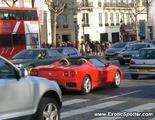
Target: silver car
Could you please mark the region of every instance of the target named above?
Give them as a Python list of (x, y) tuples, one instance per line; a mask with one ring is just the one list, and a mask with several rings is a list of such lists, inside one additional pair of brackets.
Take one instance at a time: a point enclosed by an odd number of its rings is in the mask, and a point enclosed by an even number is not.
[(132, 59), (130, 63), (129, 70), (132, 78), (134, 79), (138, 79), (139, 75), (152, 75), (150, 74), (154, 75), (155, 73), (155, 48), (144, 48), (142, 49), (141, 49), (135, 58)]
[(30, 116), (35, 120), (59, 120), (60, 118), (60, 110), (62, 103), (61, 91), (57, 83), (53, 81), (50, 81), (44, 78), (28, 76), (26, 74), (26, 70), (20, 70), (17, 68), (10, 62), (4, 58), (0, 56), (0, 120), (5, 119), (19, 118), (23, 116)]

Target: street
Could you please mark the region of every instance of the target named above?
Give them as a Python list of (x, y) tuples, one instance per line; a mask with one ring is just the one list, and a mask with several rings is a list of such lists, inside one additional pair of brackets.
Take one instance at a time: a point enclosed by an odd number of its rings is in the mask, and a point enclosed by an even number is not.
[[(117, 119), (124, 120), (155, 120), (155, 100), (154, 102), (155, 96), (155, 84), (154, 77), (152, 76), (143, 76), (141, 77), (137, 80), (133, 80), (131, 79), (129, 74), (125, 73), (127, 70), (127, 65), (122, 67), (122, 68), (124, 72), (124, 80), (119, 89), (111, 89), (110, 86), (104, 86), (100, 88), (93, 90), (90, 94), (86, 95), (81, 95), (75, 92), (68, 92), (63, 95), (63, 106), (61, 110), (61, 119), (64, 120), (113, 120)], [(118, 65), (118, 61), (112, 61), (114, 65), (115, 64)]]

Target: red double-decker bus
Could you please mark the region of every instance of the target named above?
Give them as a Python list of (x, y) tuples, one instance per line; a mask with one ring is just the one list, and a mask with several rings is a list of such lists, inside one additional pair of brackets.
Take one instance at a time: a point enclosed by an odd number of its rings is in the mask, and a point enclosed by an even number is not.
[(35, 8), (31, 8), (15, 7), (0, 7), (0, 55), (1, 55), (7, 58), (10, 58), (18, 52), (24, 49), (35, 48), (40, 46), (40, 42), (39, 27), (39, 22), (38, 18), (37, 11)]

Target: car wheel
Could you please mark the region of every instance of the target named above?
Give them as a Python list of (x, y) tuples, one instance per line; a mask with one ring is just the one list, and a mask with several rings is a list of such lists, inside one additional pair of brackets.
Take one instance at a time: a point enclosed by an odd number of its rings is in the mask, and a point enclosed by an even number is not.
[(60, 109), (57, 102), (53, 99), (51, 98), (45, 98), (47, 97), (44, 98), (41, 100), (39, 105), (38, 108), (37, 112), (35, 116), (34, 120), (60, 120)]
[(120, 65), (125, 65), (125, 61), (121, 60), (119, 60)]
[(131, 78), (135, 80), (138, 79), (139, 75), (137, 74), (131, 74)]
[(115, 74), (113, 83), (111, 84), (112, 88), (118, 88), (120, 86), (121, 80), (121, 76), (119, 72), (117, 71)]
[(85, 76), (83, 80), (82, 88), (81, 93), (85, 95), (86, 94), (90, 93), (91, 89), (91, 80), (89, 76)]

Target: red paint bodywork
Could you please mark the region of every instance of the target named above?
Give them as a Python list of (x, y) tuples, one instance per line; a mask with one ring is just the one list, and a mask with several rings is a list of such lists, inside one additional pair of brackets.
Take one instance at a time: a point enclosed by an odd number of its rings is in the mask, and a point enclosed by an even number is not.
[[(118, 70), (119, 71), (121, 76), (121, 81), (123, 78), (122, 70), (118, 67), (114, 65), (110, 65), (106, 67), (102, 68), (97, 67), (90, 62), (88, 60), (87, 62), (81, 65), (76, 65), (66, 66), (60, 66), (62, 65), (58, 62), (55, 62), (54, 64), (47, 66), (40, 66), (32, 69), (30, 74), (34, 76), (38, 76), (46, 78), (50, 80), (54, 80), (58, 82), (59, 85), (64, 87), (65, 88), (69, 90), (75, 90), (80, 91), (83, 82), (83, 78), (87, 75), (91, 78), (92, 85), (92, 89), (93, 89), (97, 87), (101, 86), (108, 83), (108, 84), (112, 84), (114, 79), (115, 74)], [(77, 86), (71, 87), (67, 86), (68, 83), (73, 83)]]

